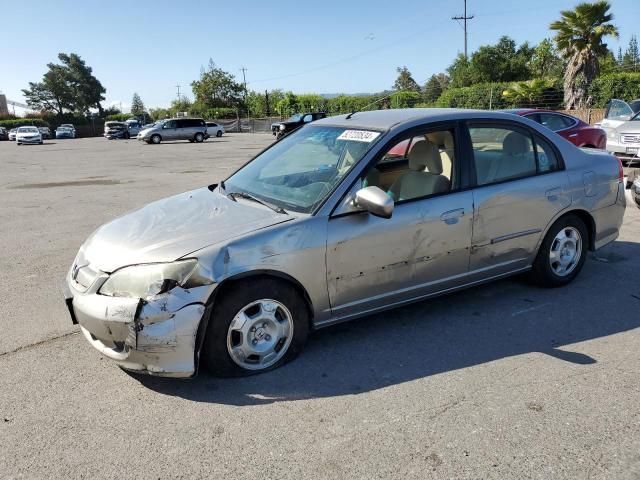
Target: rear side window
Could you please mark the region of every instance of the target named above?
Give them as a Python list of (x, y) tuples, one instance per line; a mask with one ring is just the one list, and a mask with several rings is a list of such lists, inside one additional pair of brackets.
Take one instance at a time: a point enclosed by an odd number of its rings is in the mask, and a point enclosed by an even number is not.
[(473, 150), (475, 167), (478, 185), (484, 185), (550, 172), (558, 169), (558, 160), (553, 149), (549, 143), (542, 139), (534, 140), (531, 134), (524, 130), (503, 126), (469, 126), (469, 132)]
[(555, 114), (549, 113), (540, 113), (540, 119), (539, 123), (554, 131), (564, 130), (573, 126), (576, 122), (569, 118), (562, 115)]

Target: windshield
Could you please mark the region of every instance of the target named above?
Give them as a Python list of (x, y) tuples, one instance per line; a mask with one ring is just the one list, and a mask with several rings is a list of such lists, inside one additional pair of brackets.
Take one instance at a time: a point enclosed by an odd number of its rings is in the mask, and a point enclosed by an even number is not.
[(288, 122), (296, 122), (301, 121), (301, 120), (303, 116), (302, 114), (294, 114), (296, 115), (292, 115), (287, 121)]
[(38, 129), (35, 127), (21, 127), (17, 129), (19, 133), (39, 133)]
[(380, 132), (347, 129), (339, 127), (327, 127), (307, 126), (282, 139), (237, 172), (225, 181), (224, 190), (226, 194), (237, 192), (250, 194), (282, 208), (302, 213), (309, 213), (326, 198), (333, 189), (365, 154), (380, 136)]

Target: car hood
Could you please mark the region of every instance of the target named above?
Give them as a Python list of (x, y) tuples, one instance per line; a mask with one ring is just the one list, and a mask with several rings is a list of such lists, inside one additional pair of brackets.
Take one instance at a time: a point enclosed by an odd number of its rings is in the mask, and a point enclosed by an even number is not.
[(114, 220), (97, 229), (82, 246), (83, 255), (87, 262), (101, 271), (111, 272), (124, 266), (135, 264), (173, 261), (205, 247), (292, 219), (294, 217), (277, 213), (257, 204), (236, 202), (219, 193), (206, 188), (202, 188), (157, 201)]

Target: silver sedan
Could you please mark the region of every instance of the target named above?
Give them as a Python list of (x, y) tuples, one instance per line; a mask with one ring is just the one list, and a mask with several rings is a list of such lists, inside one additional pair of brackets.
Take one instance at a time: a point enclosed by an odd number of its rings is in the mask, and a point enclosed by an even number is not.
[(218, 375), (231, 376), (260, 372), (278, 367), (299, 354), (311, 330), (516, 274), (527, 273), (534, 282), (547, 287), (565, 286), (579, 274), (589, 250), (598, 249), (617, 238), (626, 206), (621, 162), (605, 152), (579, 149), (536, 122), (504, 113), (441, 109), (412, 109), (362, 112), (319, 120), (285, 136), (221, 183), (160, 200), (98, 228), (81, 247), (64, 283), (71, 316), (91, 345), (126, 369), (164, 376), (193, 377), (200, 363)]

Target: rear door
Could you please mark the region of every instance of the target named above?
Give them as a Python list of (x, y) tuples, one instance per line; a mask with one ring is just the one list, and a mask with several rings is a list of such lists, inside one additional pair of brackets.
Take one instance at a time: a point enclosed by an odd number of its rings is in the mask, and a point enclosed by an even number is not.
[(469, 140), (473, 154), (473, 168), (477, 186), (473, 190), (474, 214), (470, 264), (470, 272), (474, 280), (502, 274), (526, 267), (530, 264), (543, 231), (551, 219), (571, 204), (568, 180), (559, 151), (550, 141), (521, 124), (505, 121), (468, 122)]

